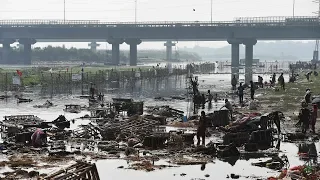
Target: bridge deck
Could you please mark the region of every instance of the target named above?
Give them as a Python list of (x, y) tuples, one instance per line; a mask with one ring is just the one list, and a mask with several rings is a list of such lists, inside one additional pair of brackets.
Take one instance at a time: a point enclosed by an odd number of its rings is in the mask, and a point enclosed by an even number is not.
[(111, 40), (132, 39), (163, 41), (163, 40), (208, 41), (222, 41), (233, 38), (244, 39), (253, 38), (259, 40), (314, 40), (320, 38), (320, 22), (318, 17), (312, 16), (306, 16), (300, 17), (278, 17), (244, 18), (239, 18), (233, 21), (211, 21), (173, 22), (169, 21), (161, 22), (104, 22), (97, 20), (90, 21), (82, 20), (0, 20), (0, 38), (3, 39), (57, 39), (61, 40), (66, 39), (84, 39), (88, 40), (99, 39)]

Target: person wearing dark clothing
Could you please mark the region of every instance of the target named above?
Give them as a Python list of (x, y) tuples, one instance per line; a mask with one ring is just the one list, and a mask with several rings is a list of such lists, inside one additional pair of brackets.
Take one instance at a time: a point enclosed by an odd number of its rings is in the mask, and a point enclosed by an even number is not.
[(250, 89), (251, 95), (251, 99), (254, 100), (255, 89), (255, 85), (254, 85), (253, 81), (250, 81)]
[(220, 110), (225, 107), (226, 108), (227, 108), (229, 112), (230, 120), (233, 120), (233, 111), (232, 105), (229, 100), (228, 102), (228, 99), (225, 99), (225, 105), (220, 108)]
[(94, 99), (95, 88), (94, 88), (92, 84), (91, 85), (90, 90), (89, 88), (91, 98)]
[(305, 101), (307, 104), (311, 103), (311, 93), (310, 89), (307, 89), (306, 92), (305, 97)]
[(317, 120), (318, 106), (317, 104), (313, 104), (313, 107), (311, 119), (311, 128), (313, 133), (315, 133), (315, 125)]
[(207, 96), (208, 100), (208, 103), (211, 104), (212, 102), (213, 96), (210, 91), (209, 89), (208, 92)]
[(240, 83), (240, 87), (239, 85), (238, 89), (239, 103), (242, 104), (243, 102), (244, 88), (242, 85), (242, 83)]
[(231, 81), (232, 89), (233, 90), (235, 91), (236, 90), (237, 80), (235, 75), (234, 75)]
[(273, 121), (277, 128), (278, 132), (279, 135), (281, 132), (280, 121), (282, 117), (284, 117), (283, 113), (279, 111), (275, 111), (271, 113), (268, 115), (269, 120), (270, 119), (273, 120)]
[(218, 94), (216, 93), (214, 98), (214, 102), (218, 102)]
[(299, 116), (300, 122), (302, 122), (302, 132), (305, 133), (307, 133), (305, 132), (309, 129), (310, 117), (311, 113), (309, 109), (308, 110), (307, 105), (308, 104), (304, 103), (302, 104), (302, 108), (301, 108)]
[(285, 90), (285, 84), (283, 74), (282, 72), (278, 79), (279, 82), (283, 90)]
[(98, 101), (102, 101), (102, 94), (100, 92), (98, 96)]
[(311, 72), (308, 72), (306, 75), (307, 80), (310, 81), (310, 78)]
[(271, 84), (273, 84), (274, 85), (276, 81), (276, 74), (274, 73), (272, 77)]
[(200, 144), (200, 139), (202, 139), (202, 144), (204, 147), (205, 143), (205, 139), (206, 125), (207, 121), (206, 123), (206, 116), (204, 111), (202, 111), (201, 114), (197, 130), (197, 146), (201, 145)]
[(258, 82), (260, 87), (263, 88), (263, 78), (260, 76), (258, 76)]
[(203, 109), (205, 106), (206, 101), (205, 94), (202, 94), (201, 99), (201, 103)]

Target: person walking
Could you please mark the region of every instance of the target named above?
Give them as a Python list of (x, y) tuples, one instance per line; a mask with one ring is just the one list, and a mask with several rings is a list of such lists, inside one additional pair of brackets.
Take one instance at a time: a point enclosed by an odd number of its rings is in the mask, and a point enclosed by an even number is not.
[(263, 88), (263, 84), (264, 86), (263, 82), (263, 78), (260, 76), (258, 76), (258, 83), (261, 88)]
[(255, 89), (255, 85), (254, 85), (253, 81), (250, 81), (250, 88), (251, 96), (251, 100), (254, 100)]
[(242, 85), (242, 83), (240, 83), (240, 87), (239, 85), (238, 89), (239, 103), (242, 104), (243, 102), (244, 88)]
[(306, 133), (309, 128), (310, 121), (310, 117), (311, 113), (309, 109), (308, 110), (308, 106), (304, 101), (302, 104), (302, 108), (301, 108), (299, 116), (300, 122), (302, 122), (302, 133)]
[(236, 90), (237, 80), (235, 75), (233, 75), (233, 77), (231, 81), (232, 89), (233, 90), (235, 91)]
[(318, 110), (317, 104), (313, 104), (313, 107), (311, 121), (311, 129), (314, 134), (315, 132), (315, 125), (317, 120), (317, 116)]
[(204, 111), (202, 111), (201, 114), (197, 130), (197, 146), (201, 145), (200, 144), (200, 139), (202, 139), (202, 145), (205, 146), (205, 137), (206, 127), (207, 125), (206, 116)]
[(279, 82), (283, 90), (285, 90), (285, 83), (283, 75), (283, 74), (282, 72), (278, 79)]
[(276, 81), (276, 73), (274, 73), (272, 77), (271, 84), (274, 85)]

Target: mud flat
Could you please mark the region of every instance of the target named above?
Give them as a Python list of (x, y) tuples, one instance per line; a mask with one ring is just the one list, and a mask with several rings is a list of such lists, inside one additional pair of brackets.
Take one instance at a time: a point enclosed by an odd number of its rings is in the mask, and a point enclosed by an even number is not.
[[(298, 111), (306, 88), (311, 88), (315, 95), (319, 82), (315, 76), (311, 78), (312, 82), (306, 82), (302, 76), (295, 84), (287, 84), (287, 91), (275, 90), (279, 87), (272, 88), (258, 89), (257, 93), (256, 110), (250, 109), (250, 100), (246, 101), (245, 106), (240, 107), (235, 96), (230, 91), (216, 103), (213, 103), (213, 109), (209, 110), (207, 118), (213, 123), (217, 121), (222, 122), (226, 121), (225, 125), (210, 125), (206, 134), (206, 146), (196, 146), (195, 130), (198, 124), (198, 119), (196, 115), (188, 118), (188, 122), (183, 122), (184, 113), (180, 113), (179, 107), (188, 103), (186, 98), (176, 98), (169, 101), (146, 101), (151, 103), (145, 106), (159, 106), (166, 105), (170, 107), (161, 112), (152, 110), (141, 115), (136, 115), (128, 117), (122, 112), (113, 117), (99, 118), (79, 118), (91, 113), (85, 109), (78, 114), (69, 114), (62, 111), (63, 105), (70, 102), (87, 105), (87, 100), (72, 97), (58, 98), (52, 102), (58, 106), (45, 109), (32, 109), (36, 103), (40, 104), (38, 99), (24, 106), (19, 106), (19, 113), (32, 112), (46, 118), (46, 122), (52, 121), (60, 114), (64, 114), (71, 123), (71, 127), (57, 130), (55, 126), (47, 129), (48, 142), (46, 147), (35, 148), (23, 142), (16, 142), (15, 138), (9, 140), (5, 138), (1, 146), (3, 160), (0, 164), (3, 178), (29, 179), (46, 178), (63, 168), (67, 168), (81, 161), (85, 161), (88, 166), (80, 164), (82, 168), (96, 167), (101, 179), (126, 179), (130, 176), (134, 179), (213, 179), (265, 179), (270, 176), (277, 176), (283, 169), (303, 164), (313, 158), (308, 156), (304, 157), (298, 156), (296, 152), (304, 152), (308, 149), (312, 149), (312, 144), (318, 144), (316, 140), (317, 135), (308, 134), (303, 137), (298, 135), (294, 126), (296, 122), (294, 113)], [(217, 117), (214, 111), (218, 111), (225, 98), (234, 99), (235, 117), (236, 121), (230, 121)], [(283, 112), (284, 116), (281, 120), (281, 132), (279, 136), (273, 122), (272, 116), (264, 115), (278, 110)], [(243, 118), (251, 119), (244, 126), (240, 126)], [(16, 112), (7, 108), (3, 108), (6, 114)], [(315, 166), (308, 166), (308, 170), (316, 171)], [(266, 125), (260, 120), (267, 116)], [(204, 87), (210, 87), (202, 82)], [(11, 103), (5, 106), (11, 107)], [(19, 133), (29, 130), (25, 129)]]

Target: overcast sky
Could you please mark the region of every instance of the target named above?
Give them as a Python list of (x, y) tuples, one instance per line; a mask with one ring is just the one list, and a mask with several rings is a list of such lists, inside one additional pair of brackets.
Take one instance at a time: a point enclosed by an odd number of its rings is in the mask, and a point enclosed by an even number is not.
[[(210, 21), (211, 17), (211, 0), (137, 0), (137, 21)], [(135, 21), (135, 0), (65, 0), (66, 4), (66, 20), (96, 20), (112, 22)], [(212, 0), (213, 5), (212, 7), (213, 11), (212, 16), (214, 21), (225, 21), (232, 20), (236, 17), (250, 17), (273, 16), (292, 16), (293, 12), (293, 0)], [(64, 15), (64, 0), (0, 0), (0, 15), (1, 19), (63, 19)], [(318, 10), (318, 5), (309, 0), (295, 0), (295, 16), (312, 16), (314, 12)], [(182, 47), (186, 46), (191, 47), (195, 45), (218, 47), (228, 44), (225, 42), (179, 42), (177, 47)], [(139, 48), (163, 48), (163, 42), (155, 43), (142, 43)], [(87, 47), (87, 43), (65, 43), (67, 47), (73, 46), (80, 47)], [(42, 46), (47, 44), (38, 43), (34, 46)], [(54, 45), (61, 45), (64, 43), (51, 43)], [(127, 45), (122, 45), (121, 48), (127, 49)], [(105, 43), (100, 47), (105, 48)]]

